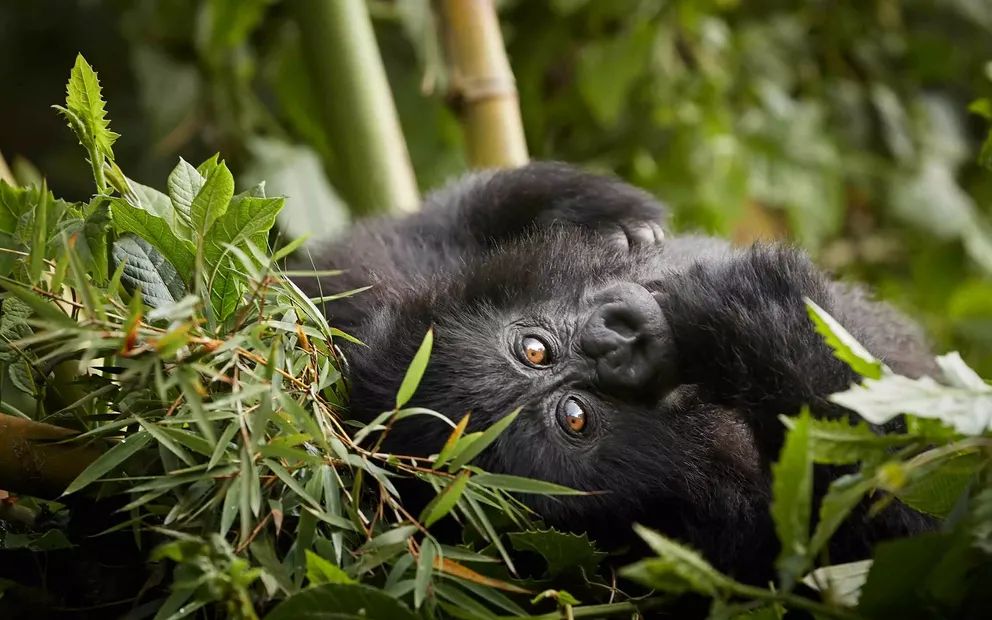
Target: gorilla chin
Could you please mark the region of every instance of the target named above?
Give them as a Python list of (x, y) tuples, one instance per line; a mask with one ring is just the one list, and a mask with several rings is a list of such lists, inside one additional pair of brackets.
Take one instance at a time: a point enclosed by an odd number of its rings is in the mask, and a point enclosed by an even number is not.
[[(323, 251), (319, 266), (348, 270), (322, 288), (374, 285), (370, 292), (328, 305), (329, 320), (369, 346), (346, 346), (351, 386), (350, 416), (366, 422), (392, 407), (406, 368), (428, 327), (436, 330), (432, 357), (411, 405), (431, 408), (457, 420), (471, 411), (469, 430), (480, 430), (521, 406), (520, 416), (475, 463), (489, 471), (543, 479), (590, 492), (586, 497), (524, 497), (550, 526), (589, 533), (603, 546), (618, 547), (632, 542), (631, 524), (640, 522), (697, 548), (718, 567), (747, 582), (767, 580), (778, 548), (769, 514), (770, 464), (776, 459), (785, 433), (778, 415), (796, 413), (804, 406), (824, 418), (848, 415), (825, 398), (859, 380), (811, 328), (804, 298), (817, 302), (895, 371), (912, 377), (933, 373), (932, 358), (917, 327), (858, 287), (831, 281), (799, 251), (781, 244), (736, 248), (717, 238), (664, 234), (665, 208), (651, 196), (612, 177), (593, 175), (560, 163), (536, 163), (514, 170), (473, 174), (429, 196), (421, 213), (403, 218), (368, 220)], [(931, 528), (930, 520), (895, 501), (875, 516), (861, 506), (837, 533), (828, 552), (835, 563), (867, 557), (874, 542)], [(395, 453), (426, 456), (437, 452), (451, 429), (435, 420), (409, 418), (391, 430), (385, 447)], [(818, 498), (845, 468), (818, 468), (814, 484)], [(316, 294), (318, 282), (304, 279), (299, 285)]]

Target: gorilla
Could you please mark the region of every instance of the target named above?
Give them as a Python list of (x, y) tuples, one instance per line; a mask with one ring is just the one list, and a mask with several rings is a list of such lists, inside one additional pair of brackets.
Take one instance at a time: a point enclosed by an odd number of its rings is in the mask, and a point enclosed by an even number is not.
[[(769, 513), (771, 465), (785, 437), (779, 414), (795, 414), (806, 404), (816, 416), (846, 416), (825, 398), (859, 380), (812, 329), (803, 298), (814, 300), (895, 371), (914, 377), (936, 372), (920, 331), (891, 308), (872, 301), (863, 289), (831, 281), (801, 252), (779, 244), (737, 248), (712, 237), (664, 233), (665, 208), (650, 195), (615, 178), (591, 174), (561, 163), (534, 163), (515, 170), (474, 173), (427, 197), (421, 213), (359, 222), (347, 237), (323, 249), (317, 267), (346, 270), (331, 280), (299, 282), (310, 293), (373, 285), (370, 291), (326, 305), (330, 322), (365, 343), (345, 346), (351, 417), (366, 422), (392, 407), (405, 371), (428, 328), (435, 328), (434, 350), (411, 406), (429, 407), (456, 421), (471, 411), (469, 431), (483, 429), (520, 406), (520, 416), (474, 463), (488, 471), (537, 478), (596, 493), (573, 497), (527, 497), (526, 502), (552, 527), (589, 533), (603, 546), (630, 544), (632, 523), (642, 523), (695, 547), (720, 569), (748, 582), (767, 580), (778, 547)], [(895, 501), (875, 516), (862, 506), (838, 532), (829, 551), (833, 563), (868, 557), (873, 541), (927, 529), (927, 519)], [(426, 456), (439, 451), (451, 428), (429, 417), (406, 418), (391, 430), (384, 446), (395, 453)], [(820, 496), (840, 469), (816, 470), (815, 488)]]

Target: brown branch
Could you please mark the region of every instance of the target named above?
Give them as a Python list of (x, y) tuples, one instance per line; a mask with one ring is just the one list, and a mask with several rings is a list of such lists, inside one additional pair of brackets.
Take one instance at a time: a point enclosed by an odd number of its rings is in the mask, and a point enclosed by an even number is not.
[(44, 498), (58, 497), (73, 479), (102, 453), (106, 446), (98, 442), (65, 442), (77, 434), (74, 430), (7, 415), (0, 413), (0, 488), (16, 493)]
[(450, 77), (450, 95), (460, 111), (466, 135), (469, 163), (476, 168), (520, 166), (528, 161), (528, 156), (515, 82), (505, 51), (495, 8), (492, 0), (443, 0), (441, 7), (446, 54)]

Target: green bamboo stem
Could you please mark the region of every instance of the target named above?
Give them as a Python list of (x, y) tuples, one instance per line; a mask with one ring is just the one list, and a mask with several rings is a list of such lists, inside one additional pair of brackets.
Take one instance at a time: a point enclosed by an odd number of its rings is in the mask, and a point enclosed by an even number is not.
[(445, 37), (445, 47), (450, 76), (450, 96), (457, 104), (465, 130), (469, 161), (472, 166), (478, 168), (519, 166), (529, 161), (515, 82), (506, 54), (496, 11), (492, 0), (445, 0), (441, 5)]
[(307, 64), (323, 114), (322, 120), (328, 143), (333, 147), (338, 165), (336, 185), (356, 213), (415, 210), (420, 205), (416, 182), (366, 5), (364, 0), (294, 0), (293, 5)]

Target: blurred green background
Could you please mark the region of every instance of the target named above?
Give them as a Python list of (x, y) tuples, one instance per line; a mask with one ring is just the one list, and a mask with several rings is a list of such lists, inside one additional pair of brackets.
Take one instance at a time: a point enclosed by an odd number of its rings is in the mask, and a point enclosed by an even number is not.
[[(770, 236), (793, 238), (839, 276), (870, 282), (881, 295), (925, 323), (938, 349), (957, 349), (987, 377), (992, 373), (992, 174), (975, 164), (989, 121), (968, 106), (992, 94), (992, 3), (987, 0), (510, 0), (499, 3), (506, 43), (519, 88), (528, 143), (533, 157), (560, 159), (615, 172), (657, 194), (673, 207), (675, 227), (730, 236), (741, 241)], [(124, 135), (115, 146), (118, 160), (137, 181), (160, 186), (179, 155), (196, 162), (220, 150), (243, 184), (266, 178), (270, 192), (290, 197), (283, 226), (290, 233), (330, 234), (348, 224), (347, 211), (335, 194), (335, 145), (318, 127), (320, 102), (308, 82), (291, 0), (0, 0), (0, 147), (20, 180), (31, 181), (42, 171), (57, 194), (80, 200), (90, 191), (90, 174), (71, 135), (49, 106), (64, 99), (63, 86), (76, 53), (81, 51), (100, 73), (114, 129)], [(446, 75), (429, 0), (368, 1), (419, 183), (424, 191), (465, 170), (461, 131), (445, 97)]]

